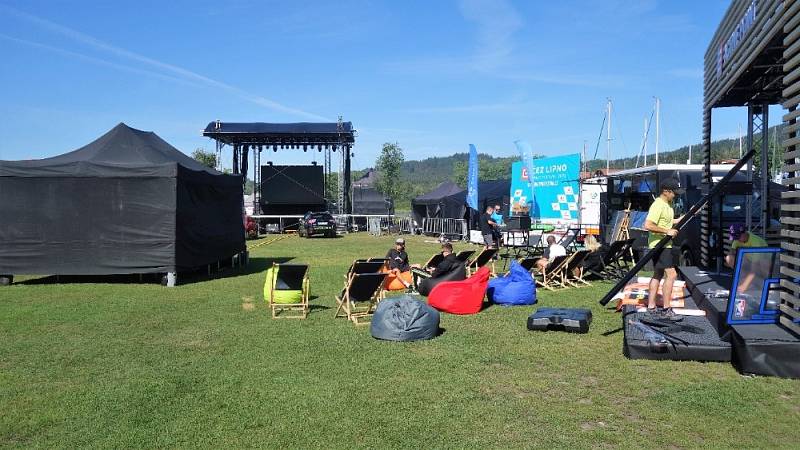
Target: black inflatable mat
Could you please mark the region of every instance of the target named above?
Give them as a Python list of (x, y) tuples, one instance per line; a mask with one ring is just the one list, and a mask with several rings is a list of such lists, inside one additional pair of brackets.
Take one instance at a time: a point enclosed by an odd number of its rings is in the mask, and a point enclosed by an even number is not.
[(588, 309), (558, 308), (540, 308), (529, 316), (527, 324), (528, 329), (536, 331), (559, 330), (578, 333), (587, 333), (592, 319), (592, 312)]
[(800, 338), (778, 324), (759, 324), (757, 325), (732, 325), (733, 364), (742, 373), (782, 377), (787, 378), (800, 378)]
[[(706, 317), (700, 316), (677, 316), (681, 319), (675, 322), (673, 328), (685, 327), (692, 331), (676, 330), (668, 330), (654, 326), (647, 326), (656, 331), (665, 330), (661, 335), (667, 336), (666, 343), (657, 339), (653, 339), (652, 333), (648, 336), (640, 325), (634, 325), (637, 323), (646, 325), (654, 320), (664, 322), (670, 321), (647, 313), (637, 313), (635, 308), (627, 305), (623, 310), (623, 327), (624, 331), (623, 348), (623, 354), (630, 359), (707, 361), (731, 362), (731, 344), (722, 340), (714, 327)], [(694, 308), (687, 299), (687, 307)]]

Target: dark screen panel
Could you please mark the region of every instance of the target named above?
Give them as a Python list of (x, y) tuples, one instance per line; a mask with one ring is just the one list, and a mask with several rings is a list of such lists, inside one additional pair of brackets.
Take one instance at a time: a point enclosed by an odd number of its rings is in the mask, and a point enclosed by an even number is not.
[(324, 204), (324, 178), (322, 166), (289, 166), (267, 165), (262, 167), (261, 176), (262, 180), (261, 191), (262, 202), (267, 205), (272, 204)]

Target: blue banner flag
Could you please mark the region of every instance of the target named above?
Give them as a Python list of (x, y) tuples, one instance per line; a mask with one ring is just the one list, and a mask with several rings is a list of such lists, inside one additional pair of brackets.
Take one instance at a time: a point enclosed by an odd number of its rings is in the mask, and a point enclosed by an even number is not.
[(467, 178), (467, 194), (466, 201), (468, 206), (473, 209), (478, 210), (478, 156), (476, 147), (473, 144), (469, 144), (470, 149)]

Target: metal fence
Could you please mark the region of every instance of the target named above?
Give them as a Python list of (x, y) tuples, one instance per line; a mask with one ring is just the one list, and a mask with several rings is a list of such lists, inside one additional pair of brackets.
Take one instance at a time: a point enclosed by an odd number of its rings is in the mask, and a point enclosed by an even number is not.
[(422, 230), (425, 235), (443, 236), (453, 239), (463, 240), (469, 233), (466, 219), (438, 218), (424, 218), (423, 223)]
[[(339, 231), (368, 231), (374, 234), (391, 234), (395, 233), (410, 234), (415, 233), (415, 223), (411, 217), (390, 215), (355, 215), (333, 214)], [(303, 216), (299, 215), (252, 215), (251, 217), (256, 221), (259, 235), (271, 233), (283, 233), (287, 231), (292, 231), (297, 229)]]

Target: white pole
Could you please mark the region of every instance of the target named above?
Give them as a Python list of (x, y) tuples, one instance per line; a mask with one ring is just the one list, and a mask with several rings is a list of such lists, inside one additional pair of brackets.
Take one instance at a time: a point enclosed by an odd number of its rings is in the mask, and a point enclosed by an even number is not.
[(647, 137), (648, 119), (646, 116), (644, 119), (644, 125), (643, 146), (643, 155), (644, 153), (643, 162), (643, 167), (647, 167)]
[(741, 125), (739, 122), (738, 126), (739, 138), (739, 159), (741, 159), (742, 155), (742, 136)]
[(660, 100), (657, 96), (655, 100), (656, 102), (656, 125), (655, 148), (655, 163), (657, 167), (659, 163), (659, 155), (660, 133)]
[(689, 153), (688, 157), (687, 164), (691, 164), (692, 162), (692, 144), (690, 144), (689, 149)]
[[(587, 141), (585, 140), (584, 139), (583, 150), (581, 157), (581, 171), (583, 171), (588, 172), (587, 161), (586, 162)], [(588, 173), (587, 176), (588, 178)]]
[(610, 170), (610, 161), (611, 139), (611, 123), (612, 105), (611, 100), (612, 99), (608, 98), (607, 105), (607, 114), (608, 118), (607, 123), (607, 169), (606, 176)]

